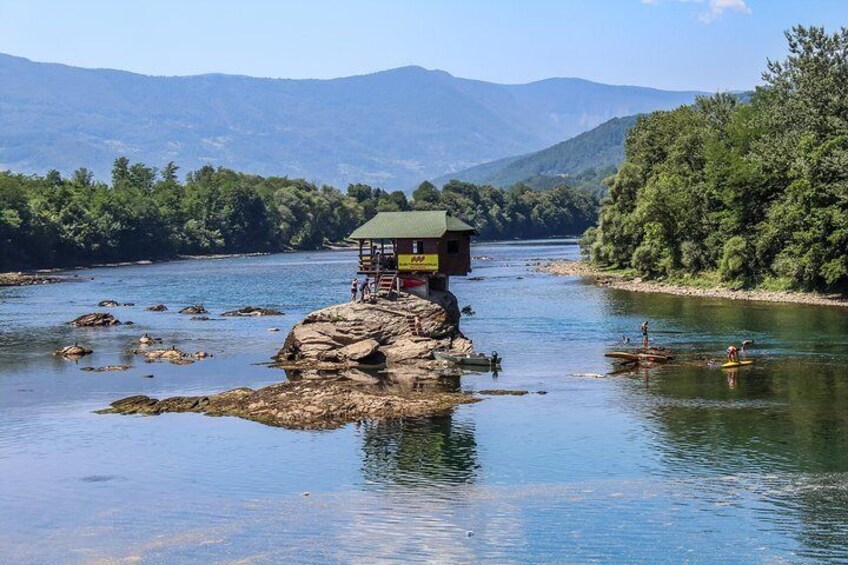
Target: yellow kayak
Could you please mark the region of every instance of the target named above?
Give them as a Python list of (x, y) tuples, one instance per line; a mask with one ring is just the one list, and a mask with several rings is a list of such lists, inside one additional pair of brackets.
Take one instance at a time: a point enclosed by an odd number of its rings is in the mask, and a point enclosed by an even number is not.
[(726, 369), (732, 368), (736, 368), (742, 366), (752, 365), (754, 360), (743, 360), (736, 362), (727, 362), (721, 365), (721, 368)]

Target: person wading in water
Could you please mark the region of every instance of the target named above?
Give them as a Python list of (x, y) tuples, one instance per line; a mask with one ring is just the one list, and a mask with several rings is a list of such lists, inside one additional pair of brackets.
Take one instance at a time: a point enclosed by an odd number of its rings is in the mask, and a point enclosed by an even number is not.
[(649, 346), (648, 325), (648, 321), (646, 320), (641, 323), (641, 330), (643, 338), (643, 348), (648, 350)]

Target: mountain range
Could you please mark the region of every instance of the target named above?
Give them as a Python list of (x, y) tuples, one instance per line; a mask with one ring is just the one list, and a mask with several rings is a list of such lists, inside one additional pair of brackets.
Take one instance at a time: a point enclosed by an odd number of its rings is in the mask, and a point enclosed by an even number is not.
[(519, 182), (535, 179), (537, 183), (546, 178), (575, 178), (593, 171), (602, 174), (615, 168), (624, 160), (624, 146), (627, 134), (636, 122), (637, 116), (628, 116), (620, 118), (614, 118), (586, 132), (542, 150), (522, 155), (504, 158), (439, 177), (433, 181), (439, 186), (453, 179), (479, 184), (491, 184), (496, 186), (507, 187)]
[(363, 182), (390, 189), (408, 189), (425, 179), (454, 173), (488, 161), (532, 152), (573, 137), (613, 118), (688, 104), (701, 92), (666, 91), (642, 87), (605, 85), (575, 78), (555, 78), (526, 84), (508, 85), (459, 78), (442, 71), (405, 67), (366, 75), (326, 80), (269, 79), (217, 74), (177, 77), (156, 77), (115, 70), (81, 68), (0, 54), (0, 169), (39, 174), (54, 168), (66, 173), (84, 165), (105, 181), (117, 155), (160, 167), (173, 160), (185, 171), (209, 164), (265, 175), (289, 175), (343, 187), (352, 182)]

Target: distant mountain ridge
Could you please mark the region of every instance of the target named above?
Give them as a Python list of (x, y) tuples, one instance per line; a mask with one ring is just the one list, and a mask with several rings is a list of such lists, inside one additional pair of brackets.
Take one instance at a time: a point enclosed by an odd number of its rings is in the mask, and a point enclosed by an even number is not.
[(185, 171), (208, 163), (264, 175), (290, 175), (343, 186), (350, 182), (365, 182), (386, 188), (408, 189), (420, 181), (498, 158), (534, 151), (580, 133), (614, 117), (679, 106), (692, 101), (699, 92), (672, 92), (640, 87), (603, 85), (579, 79), (551, 79), (520, 85), (503, 85), (454, 77), (446, 72), (407, 67), (360, 76), (326, 80), (267, 79), (215, 74), (181, 77), (155, 77), (108, 69), (88, 69), (33, 61), (0, 53), (0, 168), (38, 174), (54, 167), (65, 173), (81, 166), (89, 167), (101, 178), (106, 178), (116, 155), (158, 166), (173, 160)]
[(516, 183), (544, 177), (576, 177), (590, 170), (601, 172), (615, 168), (624, 160), (624, 146), (627, 134), (636, 122), (638, 116), (629, 116), (610, 120), (590, 130), (572, 138), (536, 152), (506, 158), (483, 164), (461, 171), (441, 176), (433, 181), (439, 186), (453, 179), (480, 184), (491, 184), (496, 186), (507, 187)]

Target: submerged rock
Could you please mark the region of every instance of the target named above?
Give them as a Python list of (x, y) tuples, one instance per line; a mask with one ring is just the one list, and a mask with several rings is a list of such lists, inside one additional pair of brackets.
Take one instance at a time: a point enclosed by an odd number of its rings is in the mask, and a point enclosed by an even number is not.
[(123, 371), (133, 368), (129, 365), (108, 365), (101, 367), (83, 367), (79, 370), (90, 372), (114, 372)]
[(157, 304), (145, 308), (146, 311), (157, 312), (161, 312), (168, 311), (168, 309), (166, 305), (162, 304)]
[[(482, 390), (477, 393), (488, 396), (522, 396), (530, 393), (526, 390), (504, 389), (489, 389), (487, 390)], [(540, 394), (546, 394), (546, 392), (540, 392)]]
[(103, 300), (98, 303), (98, 307), (118, 307), (119, 305), (118, 301), (108, 299), (107, 300)]
[(273, 316), (284, 315), (281, 311), (271, 308), (265, 308), (248, 306), (243, 308), (222, 313), (221, 315), (225, 317), (242, 317), (265, 316)]
[(175, 347), (172, 347), (167, 349), (156, 349), (142, 352), (147, 361), (167, 360), (165, 361), (176, 361), (187, 357), (185, 353)]
[(464, 338), (459, 329), (460, 314), (455, 298), (451, 293), (434, 291), (429, 300), (405, 293), (395, 300), (379, 300), (375, 303), (344, 303), (313, 312), (293, 328), (275, 359), (282, 367), (328, 369), (335, 363), (338, 369), (359, 365), (377, 365), (385, 363), (389, 369), (402, 364), (431, 364), (434, 350), (446, 350), (458, 354), (470, 353), (473, 349), (470, 341)]
[(185, 307), (178, 311), (180, 314), (193, 315), (208, 314), (208, 312), (202, 304), (197, 305)]
[(145, 333), (138, 341), (139, 344), (144, 346), (151, 345), (162, 342), (162, 339), (151, 336), (149, 334)]
[(197, 360), (203, 360), (211, 356), (211, 354), (201, 351), (193, 353), (186, 353), (172, 346), (172, 347), (165, 349), (138, 350), (133, 353), (144, 355), (146, 362), (167, 361), (176, 365), (188, 365), (192, 364)]
[(66, 346), (54, 352), (54, 355), (67, 358), (78, 359), (89, 354), (94, 353), (92, 349), (76, 344), (72, 345)]
[(458, 405), (475, 402), (479, 400), (467, 394), (453, 392), (385, 391), (376, 387), (368, 389), (338, 381), (329, 383), (318, 380), (300, 380), (276, 384), (256, 390), (240, 388), (208, 396), (176, 397), (159, 400), (141, 395), (128, 397), (117, 401), (98, 413), (140, 414), (155, 415), (170, 412), (193, 412), (216, 416), (235, 416), (269, 425), (297, 429), (330, 429), (365, 419), (387, 419), (422, 416), (445, 412)]
[(70, 322), (69, 324), (76, 327), (99, 327), (120, 325), (122, 323), (109, 313), (89, 313), (78, 317)]

